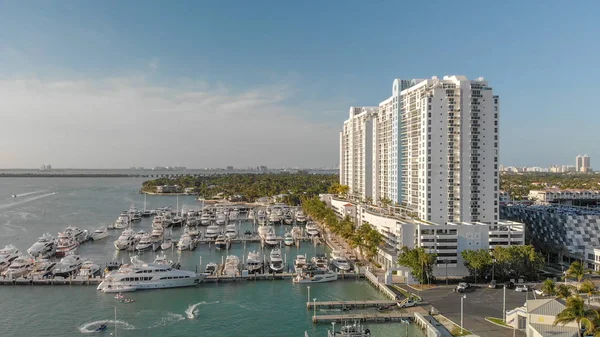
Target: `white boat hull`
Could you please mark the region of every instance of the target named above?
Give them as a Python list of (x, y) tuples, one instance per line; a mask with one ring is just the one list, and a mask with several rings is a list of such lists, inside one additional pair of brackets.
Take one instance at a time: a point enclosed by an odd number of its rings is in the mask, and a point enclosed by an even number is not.
[(338, 280), (337, 279), (337, 274), (335, 273), (328, 273), (330, 274), (326, 274), (316, 275), (311, 278), (307, 277), (297, 276), (293, 279), (293, 283), (301, 284), (322, 283), (334, 281)]
[(91, 239), (94, 241), (100, 240), (105, 238), (108, 237), (108, 233), (94, 233), (93, 235), (92, 233)]

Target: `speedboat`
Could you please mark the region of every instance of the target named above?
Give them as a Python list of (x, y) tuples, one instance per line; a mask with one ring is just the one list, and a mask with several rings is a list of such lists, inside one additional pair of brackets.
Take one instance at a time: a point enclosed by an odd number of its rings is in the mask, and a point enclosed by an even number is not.
[(101, 324), (101, 325), (93, 331), (97, 332), (101, 332), (107, 329), (107, 325), (103, 324)]
[(216, 273), (218, 266), (216, 263), (212, 262), (211, 262), (207, 264), (205, 268), (205, 274), (212, 275), (213, 275)]
[(246, 269), (247, 269), (249, 273), (259, 273), (263, 267), (263, 263), (261, 258), (258, 252), (254, 251), (250, 251), (247, 258), (246, 263)]
[(327, 270), (322, 270), (316, 269), (318, 270), (313, 270), (304, 272), (297, 275), (293, 278), (293, 283), (305, 284), (316, 283), (321, 283), (333, 281), (337, 280), (337, 273)]
[(205, 238), (209, 239), (213, 239), (217, 237), (218, 235), (219, 230), (219, 226), (214, 224), (211, 225), (210, 225), (206, 228), (205, 237)]
[(114, 243), (115, 248), (118, 250), (128, 250), (135, 247), (135, 246), (139, 240), (136, 236), (135, 232), (132, 229), (128, 228), (129, 229), (125, 229), (119, 237)]
[(319, 269), (327, 269), (328, 267), (328, 262), (327, 257), (323, 254), (317, 254), (316, 256), (311, 258), (311, 262), (315, 264)]
[(33, 277), (38, 278), (45, 278), (51, 275), (52, 275), (52, 271), (56, 265), (56, 262), (52, 262), (46, 259), (41, 259), (34, 261), (34, 265), (32, 270), (30, 274), (33, 279)]
[(96, 229), (91, 235), (91, 239), (94, 241), (100, 240), (107, 237), (108, 236), (108, 232), (107, 227), (103, 227)]
[(215, 248), (218, 250), (225, 249), (229, 249), (231, 243), (230, 238), (222, 234), (218, 236), (215, 241)]
[(83, 277), (86, 278), (92, 278), (96, 276), (99, 276), (101, 272), (101, 268), (96, 264), (91, 261), (85, 261), (82, 265), (77, 274), (77, 276)]
[(306, 225), (306, 234), (310, 236), (318, 236), (320, 233), (317, 225), (313, 223), (310, 223)]
[(34, 266), (34, 261), (30, 257), (20, 256), (13, 261), (8, 268), (1, 274), (8, 278), (18, 278), (25, 275), (29, 274), (32, 270)]
[(272, 230), (268, 232), (265, 238), (265, 244), (269, 246), (276, 246), (280, 243), (279, 242), (276, 235), (275, 234), (274, 230)]
[(297, 273), (301, 272), (304, 267), (305, 267), (307, 263), (306, 256), (304, 255), (297, 255), (296, 259), (294, 260), (294, 264), (295, 270)]
[(47, 233), (38, 238), (38, 240), (26, 251), (31, 257), (35, 258), (39, 257), (46, 258), (50, 257), (54, 255), (56, 251), (56, 246), (57, 246), (55, 238), (51, 234)]
[(278, 273), (283, 271), (284, 269), (283, 261), (281, 256), (281, 252), (279, 248), (275, 248), (270, 252), (270, 257), (269, 266), (272, 272)]
[(338, 331), (328, 331), (328, 337), (367, 337), (371, 336), (370, 330), (361, 325), (361, 324), (357, 322), (351, 325), (345, 325)]
[(233, 239), (236, 237), (237, 237), (237, 228), (235, 224), (230, 224), (226, 226), (225, 230), (225, 234), (228, 238)]
[(237, 276), (239, 273), (239, 259), (237, 256), (233, 255), (228, 255), (230, 256), (227, 256), (223, 270), (223, 274), (225, 275), (232, 276)]
[(82, 265), (82, 262), (79, 256), (71, 254), (62, 258), (59, 263), (58, 262), (53, 271), (53, 275), (62, 277), (66, 278), (76, 273)]
[(198, 284), (206, 275), (184, 270), (171, 268), (163, 264), (145, 263), (134, 256), (131, 259), (131, 264), (121, 266), (118, 270), (110, 272), (104, 279), (96, 289), (104, 292), (122, 292), (149, 289), (156, 289), (182, 287), (193, 286)]
[(80, 244), (70, 233), (65, 231), (66, 232), (59, 233), (56, 251), (56, 256), (62, 257), (71, 252), (73, 252), (78, 248)]
[(284, 244), (287, 246), (293, 246), (294, 244), (294, 239), (291, 233), (290, 232), (286, 232), (284, 236)]
[(190, 235), (186, 233), (184, 233), (180, 238), (179, 242), (177, 244), (177, 248), (179, 251), (188, 250), (188, 249), (192, 250), (193, 245), (193, 241)]
[(138, 251), (143, 251), (147, 250), (152, 249), (153, 244), (151, 235), (152, 234), (146, 233), (144, 234), (143, 234), (140, 240), (136, 246), (135, 245), (135, 250)]

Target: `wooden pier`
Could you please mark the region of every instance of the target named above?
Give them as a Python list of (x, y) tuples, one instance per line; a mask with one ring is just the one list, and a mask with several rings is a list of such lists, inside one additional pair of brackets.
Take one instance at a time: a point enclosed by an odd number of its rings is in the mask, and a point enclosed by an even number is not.
[(92, 285), (96, 286), (102, 282), (103, 278), (98, 277), (89, 279), (87, 278), (58, 278), (36, 279), (27, 278), (8, 279), (10, 278), (2, 279), (0, 277), (0, 285)]
[(363, 308), (374, 307), (397, 306), (397, 301), (381, 300), (366, 300), (364, 301), (335, 301), (313, 302), (306, 302), (307, 309), (313, 309), (316, 305), (317, 309), (322, 308), (327, 308), (331, 309), (336, 308), (350, 308), (354, 309)]
[(312, 317), (313, 323), (323, 323), (338, 322), (338, 323), (359, 321), (360, 322), (397, 322), (404, 318), (408, 318), (412, 316), (408, 313), (404, 313), (397, 311), (399, 312), (391, 312), (383, 313), (379, 312), (373, 313), (347, 314), (349, 315), (316, 315)]

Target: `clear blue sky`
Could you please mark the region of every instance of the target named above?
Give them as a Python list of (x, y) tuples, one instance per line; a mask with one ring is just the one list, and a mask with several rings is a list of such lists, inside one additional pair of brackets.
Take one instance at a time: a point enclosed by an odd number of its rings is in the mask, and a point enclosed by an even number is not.
[[(470, 77), (485, 76), (501, 99), (501, 162), (506, 165), (541, 165), (572, 163), (578, 153), (589, 153), (593, 166), (600, 168), (600, 152), (597, 148), (600, 115), (594, 101), (598, 94), (600, 31), (597, 21), (600, 1), (495, 1), (281, 1), (67, 1), (61, 2), (13, 1), (0, 3), (0, 103), (0, 108), (11, 117), (0, 128), (0, 154), (4, 159), (0, 167), (35, 166), (48, 162), (56, 166), (88, 167), (93, 166), (126, 167), (133, 165), (183, 165), (194, 167), (233, 165), (308, 166), (334, 165), (338, 160), (338, 133), (350, 105), (375, 105), (390, 95), (392, 79), (464, 74)], [(31, 132), (33, 140), (9, 147), (12, 137)], [(194, 158), (171, 152), (205, 153), (211, 158)], [(156, 127), (156, 135), (134, 131), (137, 124), (147, 130)], [(189, 137), (163, 137), (177, 129)], [(128, 147), (115, 152), (120, 143)]]

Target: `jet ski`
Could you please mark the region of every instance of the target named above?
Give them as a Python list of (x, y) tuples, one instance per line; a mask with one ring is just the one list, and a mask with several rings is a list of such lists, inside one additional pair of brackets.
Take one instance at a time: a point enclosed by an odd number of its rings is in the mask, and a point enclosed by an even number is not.
[(94, 331), (99, 332), (101, 332), (107, 329), (107, 326), (104, 324), (103, 324)]

